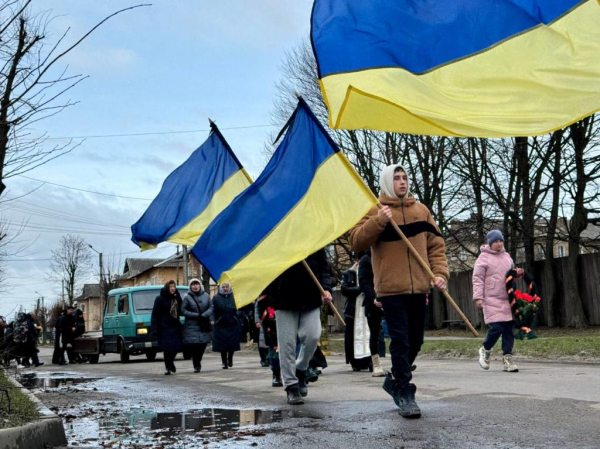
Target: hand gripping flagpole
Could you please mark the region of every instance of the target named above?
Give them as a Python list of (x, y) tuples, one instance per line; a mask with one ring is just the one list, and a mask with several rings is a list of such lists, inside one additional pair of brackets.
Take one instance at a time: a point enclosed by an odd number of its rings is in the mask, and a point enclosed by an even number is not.
[[(431, 280), (435, 281), (436, 277), (426, 262), (422, 258), (399, 227), (393, 220), (389, 220), (389, 221), (408, 248), (411, 253), (417, 260), (421, 266), (428, 274)], [(474, 336), (479, 337), (478, 333), (456, 303), (449, 294), (446, 289), (440, 291), (459, 315)], [(380, 210), (383, 207), (380, 202), (377, 205)]]
[[(321, 285), (317, 278), (305, 260), (302, 261), (302, 262), (304, 266), (319, 289), (320, 292), (322, 296), (325, 296), (325, 291)], [(337, 309), (334, 305), (333, 302), (329, 302), (329, 305), (336, 316), (343, 326), (347, 326), (343, 318)]]

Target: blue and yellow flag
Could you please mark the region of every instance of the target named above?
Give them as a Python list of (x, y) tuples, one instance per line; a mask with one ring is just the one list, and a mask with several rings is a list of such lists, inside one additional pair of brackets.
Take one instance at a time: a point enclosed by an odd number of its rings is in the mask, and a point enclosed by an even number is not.
[(288, 122), (285, 136), (266, 167), (257, 180), (231, 203), (208, 227), (191, 251), (209, 271), (214, 279), (231, 282), (237, 306), (241, 307), (255, 300), (267, 285), (285, 270), (336, 239), (355, 224), (376, 204), (377, 200), (312, 113), (304, 101), (300, 100), (297, 108)]
[(211, 122), (211, 132), (207, 140), (180, 166), (167, 177), (158, 195), (143, 215), (132, 227), (132, 241), (145, 250), (153, 248), (164, 241), (186, 245), (193, 245), (215, 217), (240, 193), (250, 185), (252, 181), (219, 131), (215, 124)]
[(393, 132), (430, 135), (488, 137), (540, 135), (564, 127), (600, 109), (600, 0), (435, 0), (425, 1), (403, 0), (314, 0), (311, 37), (318, 66), (321, 88), (329, 111), (330, 127), (346, 129), (365, 128)]

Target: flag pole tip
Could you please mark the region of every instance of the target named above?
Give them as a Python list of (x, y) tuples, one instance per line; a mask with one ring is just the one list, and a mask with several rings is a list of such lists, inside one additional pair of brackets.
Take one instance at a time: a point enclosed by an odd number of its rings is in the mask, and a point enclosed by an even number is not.
[(209, 123), (211, 126), (216, 124), (215, 123), (210, 117), (208, 119)]
[(302, 99), (302, 97), (300, 93), (296, 92), (294, 93), (297, 99), (300, 100)]

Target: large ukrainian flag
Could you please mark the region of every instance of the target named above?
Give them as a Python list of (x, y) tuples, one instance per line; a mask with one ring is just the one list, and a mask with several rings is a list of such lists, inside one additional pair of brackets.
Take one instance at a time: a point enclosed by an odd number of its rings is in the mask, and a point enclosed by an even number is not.
[(168, 176), (157, 196), (143, 215), (132, 227), (132, 241), (145, 250), (153, 248), (164, 241), (186, 245), (193, 245), (211, 222), (237, 195), (250, 185), (252, 181), (214, 123), (211, 122), (211, 132), (207, 140), (179, 167)]
[(600, 109), (600, 0), (368, 0), (314, 0), (311, 37), (318, 66), (321, 88), (330, 113), (331, 128), (355, 129), (364, 128), (395, 132), (430, 135), (491, 137), (539, 135), (564, 127)]
[(297, 108), (288, 122), (286, 135), (259, 178), (230, 204), (208, 227), (191, 251), (209, 271), (214, 279), (231, 282), (237, 306), (241, 307), (255, 300), (266, 286), (286, 269), (333, 241), (353, 226), (376, 204), (377, 200), (356, 173), (342, 153), (314, 116), (304, 101), (300, 100)]

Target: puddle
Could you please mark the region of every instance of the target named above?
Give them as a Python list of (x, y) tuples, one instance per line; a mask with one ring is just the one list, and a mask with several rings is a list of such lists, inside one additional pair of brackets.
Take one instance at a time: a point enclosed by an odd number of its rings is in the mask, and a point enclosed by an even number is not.
[(159, 447), (168, 444), (184, 444), (197, 443), (204, 444), (240, 436), (251, 437), (265, 436), (265, 431), (249, 427), (276, 423), (296, 415), (288, 411), (274, 410), (244, 410), (213, 408), (194, 409), (184, 412), (160, 412), (142, 409), (132, 409), (126, 413), (118, 412), (111, 408), (104, 409), (96, 407), (89, 410), (81, 410), (79, 416), (62, 414), (70, 443), (82, 445), (82, 447), (112, 447), (113, 443), (127, 447), (141, 444)]
[(92, 378), (78, 377), (65, 373), (56, 373), (45, 375), (39, 375), (36, 373), (24, 373), (19, 375), (18, 380), (23, 386), (29, 389), (56, 388), (75, 385), (84, 383), (88, 383), (102, 378)]

